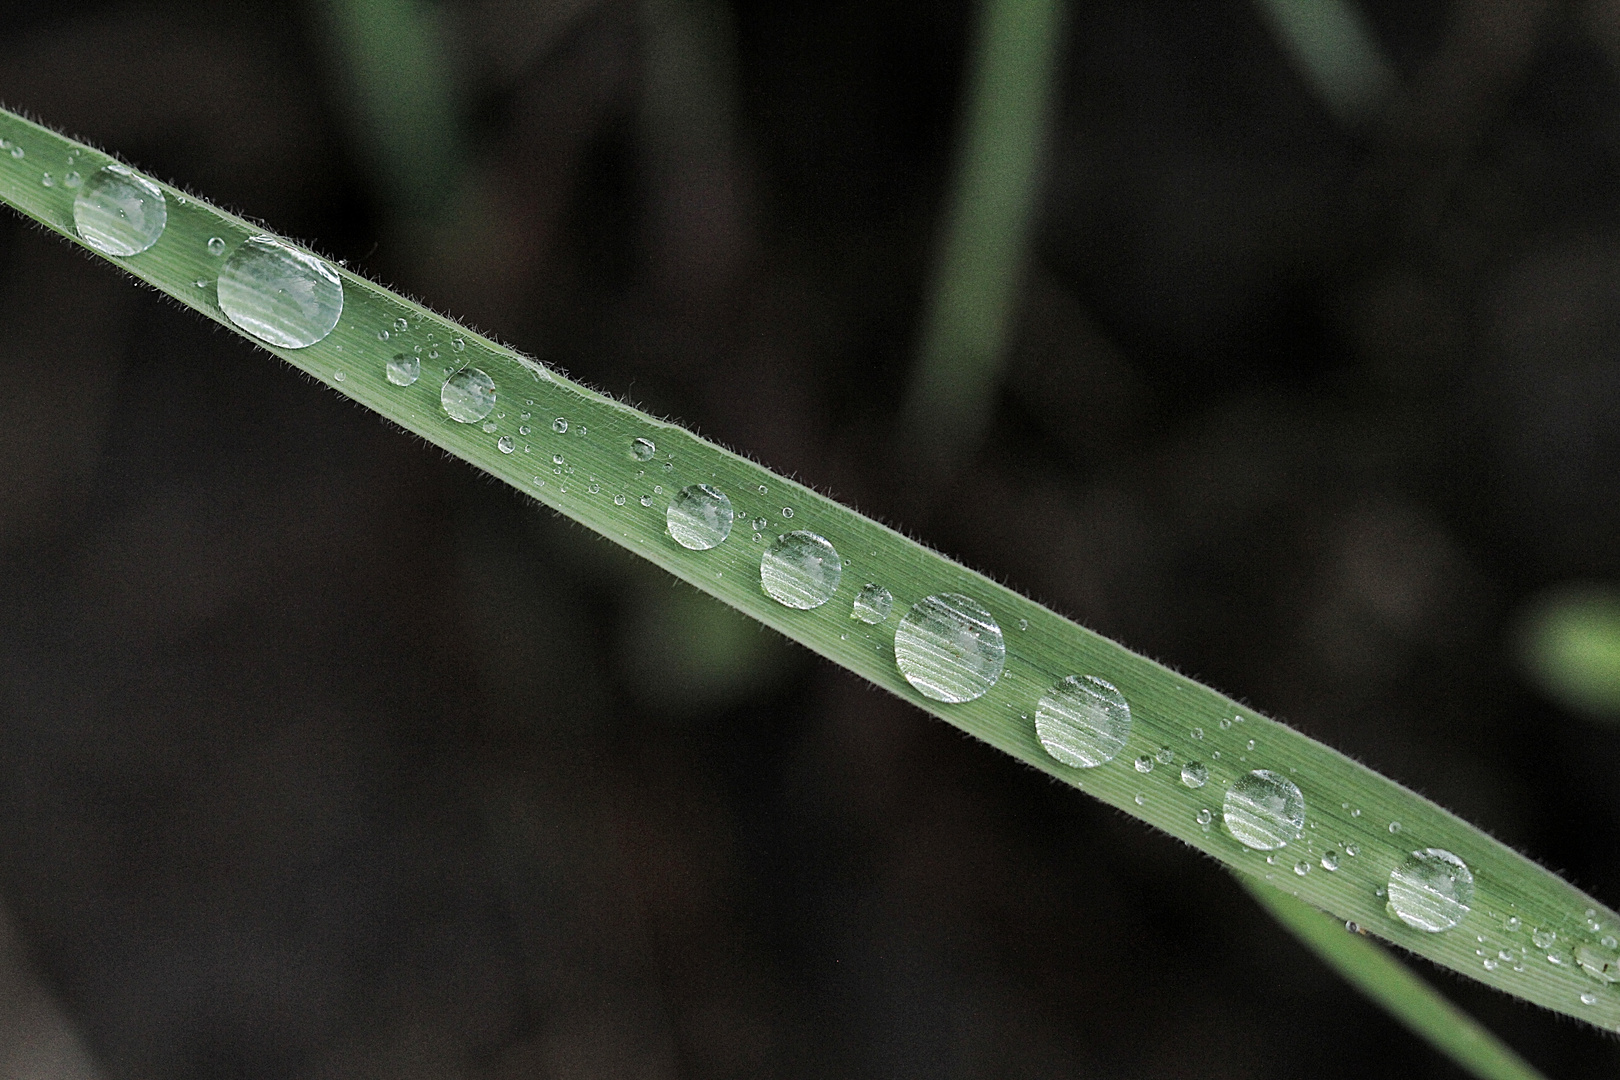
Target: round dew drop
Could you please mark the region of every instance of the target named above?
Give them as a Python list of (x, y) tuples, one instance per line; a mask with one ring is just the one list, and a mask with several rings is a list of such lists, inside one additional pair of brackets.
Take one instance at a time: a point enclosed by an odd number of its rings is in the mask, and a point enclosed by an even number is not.
[[(884, 587), (875, 583), (868, 583), (861, 588), (852, 602), (850, 618), (869, 625), (876, 625), (885, 622), (891, 613), (893, 602), (892, 594)], [(765, 526), (756, 523), (756, 530)]]
[(1208, 768), (1203, 763), (1196, 761), (1191, 761), (1183, 765), (1181, 772), (1181, 782), (1188, 788), (1195, 789), (1203, 787), (1207, 782), (1209, 774)]
[(116, 256), (129, 256), (148, 250), (156, 244), (165, 230), (167, 219), (165, 196), (159, 187), (122, 165), (109, 164), (97, 172), (75, 196), (73, 212), (76, 231), (89, 246), (105, 254)]
[(420, 372), (420, 359), (412, 354), (399, 353), (395, 355), (385, 363), (385, 375), (389, 383), (403, 387), (412, 385), (418, 380)]
[(342, 314), (344, 300), (341, 280), (325, 262), (268, 235), (249, 238), (231, 254), (220, 271), (217, 288), (220, 308), (236, 326), (270, 344), (289, 349), (303, 348), (321, 341), (335, 328)]
[(1328, 851), (1322, 855), (1320, 862), (1323, 869), (1331, 872), (1338, 870), (1341, 864), (1339, 854), (1335, 851)]
[(1078, 768), (1098, 767), (1112, 760), (1125, 747), (1131, 728), (1131, 711), (1123, 695), (1111, 684), (1094, 676), (1068, 676), (1051, 687), (1037, 702), (1035, 726), (1037, 737), (1048, 754), (1060, 762)]
[[(83, 181), (81, 174), (76, 171), (69, 171), (64, 175), (63, 182), (64, 186), (70, 189), (74, 189), (78, 188), (82, 185)], [(181, 203), (185, 202), (182, 198)]]
[(1154, 767), (1154, 760), (1145, 754), (1136, 758), (1134, 764), (1135, 769), (1140, 773), (1148, 773), (1152, 771)]
[(1239, 779), (1228, 791), (1224, 799), (1223, 816), (1228, 831), (1245, 846), (1258, 850), (1275, 850), (1300, 837), (1305, 819), (1305, 800), (1298, 786), (1281, 774), (1268, 770), (1254, 770)]
[(215, 236), (209, 239), (206, 243), (206, 249), (209, 255), (217, 257), (224, 254), (226, 247), (226, 242), (220, 237)]
[(1159, 750), (1155, 752), (1154, 758), (1158, 763), (1168, 765), (1174, 763), (1174, 752), (1167, 746), (1162, 746)]
[(512, 454), (515, 449), (515, 443), (512, 436), (508, 435), (500, 438), (497, 442), (497, 447), (502, 454)]
[(762, 588), (770, 597), (789, 608), (808, 610), (824, 605), (835, 593), (841, 580), (842, 560), (833, 545), (823, 537), (808, 531), (798, 530), (781, 535), (762, 554), (760, 570)]
[(728, 496), (709, 485), (695, 484), (683, 488), (670, 503), (666, 515), (667, 532), (678, 544), (690, 550), (709, 550), (721, 544), (730, 533), (734, 519), (734, 511)]
[(565, 433), (568, 429), (568, 421), (562, 417), (556, 417), (551, 425), (553, 431), (560, 434)]
[(1297, 862), (1294, 867), (1295, 874), (1302, 877), (1307, 875), (1311, 869), (1309, 862), (1302, 860)]
[(1407, 925), (1431, 933), (1447, 930), (1457, 925), (1469, 912), (1474, 890), (1473, 875), (1465, 863), (1451, 852), (1436, 847), (1412, 852), (1402, 864), (1391, 871), (1388, 881), (1388, 911)]
[(1207, 808), (1202, 808), (1197, 813), (1195, 819), (1199, 825), (1207, 827), (1213, 822), (1213, 813)]
[(479, 369), (469, 367), (456, 371), (447, 378), (441, 388), (441, 404), (445, 412), (455, 421), (468, 424), (480, 422), (493, 411), (496, 401), (495, 385), (491, 377)]
[(977, 699), (989, 691), (1000, 678), (1005, 662), (1005, 644), (1001, 629), (989, 611), (967, 596), (951, 592), (928, 596), (911, 607), (897, 627), (894, 648), (897, 668), (911, 685), (927, 698), (948, 703), (960, 703)]
[(653, 442), (645, 438), (636, 438), (631, 444), (630, 452), (633, 459), (640, 462), (649, 461), (656, 453), (656, 448)]

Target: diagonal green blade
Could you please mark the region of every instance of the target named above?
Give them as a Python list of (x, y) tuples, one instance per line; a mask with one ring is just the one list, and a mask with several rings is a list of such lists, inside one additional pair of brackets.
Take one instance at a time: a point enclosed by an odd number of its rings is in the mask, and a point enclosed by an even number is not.
[[(842, 505), (681, 428), (630, 408), (417, 304), (174, 188), (127, 172), (103, 173), (115, 160), (7, 111), (0, 111), (0, 201), (275, 354), (318, 380), (848, 669), (1019, 759), (1201, 849), (1246, 877), (1270, 881), (1419, 955), (1526, 1000), (1612, 1030), (1620, 1028), (1620, 916), (1555, 875), (1415, 793), (1297, 732), (1116, 644)], [(221, 401), (220, 414), (249, 410), (253, 403)]]

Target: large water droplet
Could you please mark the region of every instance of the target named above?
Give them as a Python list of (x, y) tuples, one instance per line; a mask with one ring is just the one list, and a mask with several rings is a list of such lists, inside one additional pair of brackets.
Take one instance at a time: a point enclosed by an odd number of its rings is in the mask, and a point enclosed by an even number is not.
[(343, 289), (338, 275), (323, 261), (267, 235), (249, 238), (231, 254), (221, 269), (216, 288), (221, 309), (236, 326), (271, 344), (285, 348), (304, 348), (325, 338), (337, 324), (343, 309)]
[(813, 609), (827, 602), (836, 591), (841, 579), (842, 561), (834, 546), (824, 538), (810, 531), (798, 530), (781, 535), (763, 552), (760, 567), (761, 583), (766, 593), (785, 606), (801, 610)]
[(1207, 783), (1209, 772), (1207, 766), (1197, 761), (1189, 761), (1181, 768), (1181, 782), (1189, 788), (1195, 789), (1203, 787)]
[(395, 355), (385, 363), (385, 374), (388, 381), (397, 386), (410, 386), (416, 382), (420, 373), (420, 359), (412, 354), (399, 353)]
[(684, 487), (672, 500), (666, 514), (667, 529), (671, 537), (682, 546), (691, 550), (707, 550), (716, 547), (726, 539), (733, 525), (734, 513), (730, 500), (724, 493), (708, 485), (697, 484)]
[(645, 438), (636, 438), (631, 445), (631, 456), (637, 461), (644, 462), (650, 460), (656, 452), (655, 443)]
[(1456, 926), (1469, 911), (1474, 890), (1473, 875), (1464, 862), (1450, 852), (1435, 847), (1412, 852), (1402, 865), (1391, 871), (1388, 881), (1388, 910), (1407, 925), (1429, 932), (1439, 932)]
[(1131, 729), (1130, 708), (1123, 696), (1112, 684), (1093, 676), (1068, 676), (1051, 687), (1037, 702), (1035, 730), (1043, 747), (1054, 759), (1073, 767), (1090, 768), (1102, 765), (1113, 759), (1125, 745)]
[[(870, 625), (882, 624), (887, 619), (892, 609), (893, 599), (888, 589), (875, 583), (868, 583), (861, 588), (852, 603), (851, 618)], [(756, 523), (756, 528), (764, 528)]]
[(458, 370), (447, 378), (441, 388), (441, 404), (445, 412), (453, 419), (461, 423), (475, 423), (482, 420), (492, 412), (496, 403), (495, 385), (491, 377), (479, 369), (469, 367)]
[(1271, 850), (1283, 847), (1302, 833), (1305, 816), (1305, 800), (1299, 788), (1287, 778), (1271, 770), (1255, 770), (1238, 779), (1225, 795), (1223, 815), (1228, 831), (1243, 844), (1256, 850)]
[(896, 665), (910, 684), (926, 697), (951, 704), (973, 700), (987, 693), (1000, 677), (1005, 661), (1005, 646), (1002, 631), (989, 611), (970, 598), (959, 594), (946, 593), (929, 596), (913, 605), (896, 629), (895, 648)]
[(73, 210), (75, 226), (81, 238), (94, 249), (113, 256), (130, 256), (147, 250), (157, 243), (166, 228), (166, 202), (162, 191), (153, 183), (122, 165), (109, 164), (97, 172), (76, 195)]

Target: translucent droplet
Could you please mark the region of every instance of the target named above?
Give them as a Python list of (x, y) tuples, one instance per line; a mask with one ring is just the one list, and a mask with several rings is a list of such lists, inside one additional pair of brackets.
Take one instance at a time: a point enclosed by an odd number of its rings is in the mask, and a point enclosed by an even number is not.
[(1135, 804), (1140, 807), (1145, 805), (1145, 797), (1141, 794), (1137, 794), (1134, 798)]
[(466, 345), (464, 339), (458, 337), (451, 340), (451, 346), (453, 350), (459, 353), (465, 351)]
[(49, 188), (55, 186), (55, 181), (51, 173), (46, 172), (42, 174), (41, 181), (42, 186)]
[(913, 605), (897, 627), (894, 649), (897, 666), (909, 683), (925, 696), (942, 702), (957, 703), (973, 700), (987, 693), (1000, 677), (1006, 657), (1002, 631), (991, 614), (973, 599), (959, 594), (945, 593), (929, 596)]
[(1294, 871), (1297, 876), (1306, 876), (1312, 868), (1308, 862), (1301, 860), (1294, 865)]
[(1020, 631), (1027, 631), (1029, 627), (1029, 621), (1025, 618), (1020, 618), (1018, 622)]
[(437, 360), (440, 356), (440, 351), (436, 348), (430, 348), (428, 351), (428, 358), (431, 360)]
[(1204, 730), (1200, 727), (1194, 727), (1191, 732), (1192, 737), (1196, 740), (1202, 740), (1205, 735)]
[(63, 183), (66, 188), (75, 189), (81, 186), (83, 182), (81, 174), (76, 171), (69, 171), (64, 176)]
[(1614, 936), (1608, 935), (1600, 939), (1600, 944), (1609, 949), (1615, 949), (1620, 946), (1620, 942)]
[(390, 332), (386, 329), (382, 329), (377, 332), (377, 337), (379, 341), (387, 341), (391, 337)]
[(622, 493), (615, 496), (613, 502), (618, 506), (625, 506), (628, 498)]
[(1232, 725), (1232, 720), (1229, 718), (1224, 718), (1219, 721), (1219, 727), (1223, 730), (1229, 729)]
[(644, 495), (638, 500), (643, 507), (650, 507), (653, 502), (651, 496)]
[(409, 323), (407, 319), (403, 317), (399, 317), (394, 320), (393, 326), (396, 332), (406, 332), (409, 328)]
[(1580, 996), (1580, 1001), (1584, 1004), (1589, 1006), (1596, 1005), (1598, 1000), (1597, 995), (1589, 992), (1583, 992)]
[(1209, 774), (1208, 768), (1203, 763), (1196, 761), (1189, 761), (1181, 767), (1181, 781), (1186, 787), (1194, 789), (1201, 788), (1207, 783)]
[(209, 239), (206, 244), (206, 248), (209, 255), (217, 257), (224, 254), (226, 247), (226, 242), (220, 237), (215, 236)]
[(756, 517), (751, 524), (755, 531), (762, 531), (769, 527), (770, 522), (766, 518), (760, 517)]
[(562, 417), (558, 417), (553, 420), (551, 427), (553, 431), (560, 434), (565, 433), (568, 429), (568, 421)]
[(1539, 949), (1546, 949), (1552, 947), (1558, 938), (1555, 931), (1547, 929), (1537, 929), (1532, 932), (1532, 941)]
[(416, 382), (420, 373), (420, 360), (412, 354), (398, 353), (385, 362), (385, 375), (388, 381), (397, 386), (410, 386)]
[(656, 454), (656, 448), (653, 442), (645, 438), (636, 438), (631, 444), (630, 450), (632, 458), (637, 461), (644, 462), (649, 460)]
[(1046, 752), (1059, 762), (1078, 768), (1094, 768), (1110, 762), (1125, 746), (1131, 729), (1131, 713), (1126, 699), (1112, 684), (1093, 676), (1068, 676), (1051, 687), (1037, 702), (1035, 727), (1037, 736)]
[(228, 257), (218, 277), (218, 300), (222, 311), (235, 325), (268, 343), (285, 348), (304, 348), (325, 338), (336, 326), (343, 309), (343, 292), (340, 278), (321, 260), (269, 236), (252, 236)]
[(1392, 834), (1399, 834), (1402, 830), (1402, 824), (1398, 821), (1391, 821), (1388, 826), (1388, 832)]
[(1351, 809), (1351, 816), (1354, 818), (1359, 818), (1362, 812), (1359, 808)]
[(1456, 926), (1469, 912), (1474, 890), (1473, 875), (1464, 862), (1452, 853), (1436, 847), (1412, 852), (1402, 865), (1391, 871), (1388, 881), (1388, 910), (1407, 925), (1428, 932), (1440, 932)]
[(1362, 931), (1360, 925), (1354, 921), (1346, 921), (1345, 926), (1346, 931), (1350, 933), (1358, 934)]
[(799, 610), (813, 609), (827, 602), (836, 591), (841, 579), (842, 560), (832, 544), (824, 538), (812, 532), (798, 530), (781, 535), (763, 552), (760, 565), (761, 584), (766, 593), (784, 606)]
[(1330, 850), (1323, 854), (1320, 861), (1323, 868), (1328, 871), (1337, 871), (1341, 865), (1338, 853)]
[(1197, 823), (1203, 826), (1209, 826), (1213, 820), (1213, 812), (1207, 808), (1201, 808), (1195, 816)]
[(482, 425), (482, 430), (486, 433), (492, 434), (498, 429), (498, 425), (493, 421), (488, 421)]
[(1247, 741), (1246, 748), (1251, 751), (1255, 749), (1256, 744), (1256, 740), (1252, 739)]
[(1522, 922), (1521, 918), (1515, 915), (1505, 920), (1504, 925), (1505, 930), (1510, 933), (1518, 933), (1522, 927)]
[(1154, 763), (1152, 757), (1143, 755), (1136, 758), (1134, 765), (1135, 769), (1140, 773), (1150, 773), (1154, 767)]
[(599, 483), (593, 479), (588, 485), (587, 491), (591, 494), (599, 494), (601, 489)]
[(1222, 814), (1228, 831), (1244, 845), (1257, 850), (1274, 850), (1299, 837), (1303, 828), (1306, 808), (1303, 794), (1293, 782), (1280, 774), (1269, 770), (1255, 770), (1238, 779), (1226, 793)]
[(734, 513), (730, 500), (724, 493), (708, 485), (697, 484), (684, 487), (672, 500), (667, 511), (666, 522), (669, 535), (680, 545), (691, 550), (707, 550), (716, 547), (726, 539), (732, 528)]
[[(870, 625), (882, 624), (887, 619), (892, 609), (893, 601), (891, 593), (883, 586), (869, 582), (860, 589), (852, 603), (851, 618)], [(756, 524), (756, 528), (764, 527)]]
[(334, 373), (334, 380), (340, 383), (346, 381), (346, 372), (339, 370)]
[(514, 452), (515, 448), (515, 442), (512, 436), (508, 435), (500, 438), (497, 442), (497, 448), (504, 454), (510, 454)]
[[(157, 243), (165, 230), (167, 218), (165, 196), (158, 186), (119, 164), (109, 164), (97, 172), (79, 192), (74, 201), (73, 213), (76, 231), (89, 246), (103, 253), (116, 256), (130, 256), (147, 250)], [(13, 150), (13, 156), (22, 156), (19, 147)]]
[(526, 437), (531, 434), (531, 428), (527, 425), (520, 425), (518, 431), (518, 435)]
[(1588, 944), (1583, 944), (1576, 947), (1574, 954), (1575, 961), (1587, 974), (1606, 983), (1614, 983), (1620, 980), (1620, 958), (1612, 949), (1606, 949)]
[(493, 411), (496, 401), (495, 385), (491, 377), (479, 369), (470, 367), (458, 370), (446, 379), (441, 388), (441, 404), (445, 412), (454, 420), (461, 423), (475, 423), (481, 421)]
[(1159, 750), (1155, 752), (1154, 757), (1158, 763), (1167, 765), (1174, 763), (1174, 752), (1167, 746), (1162, 746)]
[(11, 146), (10, 155), (15, 159), (21, 159), (25, 157), (25, 149), (19, 145)]
[(1498, 966), (1498, 960), (1488, 957), (1482, 961), (1482, 966), (1488, 971), (1494, 971)]
[(1346, 855), (1353, 858), (1359, 856), (1360, 852), (1359, 844), (1351, 843), (1346, 845), (1345, 850)]
[(757, 489), (759, 494), (763, 496), (768, 494), (768, 485), (760, 484)]

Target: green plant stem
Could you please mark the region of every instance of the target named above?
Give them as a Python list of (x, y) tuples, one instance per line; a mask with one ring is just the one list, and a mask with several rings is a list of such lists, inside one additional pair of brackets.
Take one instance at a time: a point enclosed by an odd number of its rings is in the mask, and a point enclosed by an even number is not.
[(1280, 892), (1244, 880), (1243, 885), (1254, 898), (1328, 966), (1393, 1015), (1410, 1030), (1483, 1080), (1543, 1080), (1542, 1075), (1503, 1042), (1373, 941), (1348, 930), (1342, 921)]
[[(329, 386), (849, 670), (1032, 766), (1172, 835), (1250, 879), (1266, 881), (1428, 959), (1519, 997), (1612, 1030), (1620, 1027), (1620, 988), (1590, 974), (1576, 961), (1614, 954), (1602, 940), (1620, 931), (1620, 916), (1522, 855), (1406, 788), (1306, 736), (1117, 644), (790, 479), (587, 387), (339, 266), (344, 297), (341, 319), (330, 335), (302, 349), (259, 345)], [(896, 667), (896, 626), (908, 609), (933, 594), (963, 594), (988, 610), (1005, 636), (1006, 668), (983, 696), (954, 705), (922, 694)], [(106, 260), (234, 332), (243, 333), (219, 307), (215, 281), (240, 247), (265, 230), (162, 183), (168, 206), (167, 230), (149, 251)], [(77, 244), (74, 191), (41, 179), (73, 170), (89, 178), (112, 158), (9, 112), (0, 111), (0, 136), (25, 156), (0, 151), (0, 200)], [(1049, 756), (1036, 736), (1034, 720), (1040, 698), (1067, 676), (1093, 676), (1110, 682), (1129, 701), (1133, 726), (1119, 755), (1097, 768), (1072, 768)], [(1379, 891), (1416, 849), (1453, 851), (1473, 870), (1474, 894), (1459, 926), (1429, 934), (1393, 917)], [(1297, 783), (1307, 804), (1303, 826), (1279, 851), (1255, 851), (1222, 825), (1223, 799), (1233, 784), (1261, 768)], [(807, 529), (831, 542), (842, 556), (842, 578), (829, 602), (805, 611), (787, 607), (762, 590), (762, 552), (777, 535)], [(666, 516), (674, 492), (701, 483), (728, 494), (737, 526), (711, 550), (690, 550), (671, 539)], [(497, 401), (484, 423), (457, 423), (443, 407), (441, 389), (450, 373), (470, 366), (490, 375)], [(888, 587), (895, 613), (875, 625), (851, 619), (852, 597), (868, 581)], [(423, 377), (407, 387), (388, 382), (384, 364), (394, 355), (420, 356)], [(1204, 762), (1208, 782), (1192, 787), (1181, 780), (1180, 764)], [(253, 408), (252, 401), (220, 401), (214, 423)], [(1556, 934), (1556, 944), (1532, 948), (1531, 929)], [(1523, 963), (1481, 964), (1498, 951), (1513, 951)], [(654, 453), (638, 458), (636, 439), (654, 443)], [(1337, 871), (1321, 861), (1336, 851)]]
[(924, 318), (919, 353), (904, 409), (907, 442), (925, 459), (949, 460), (973, 449), (983, 428), (1005, 355), (1014, 308), (1028, 256), (1046, 134), (1055, 93), (1058, 48), (1064, 21), (1063, 0), (983, 0), (979, 7), (976, 47), (971, 67), (963, 127), (933, 285)]

